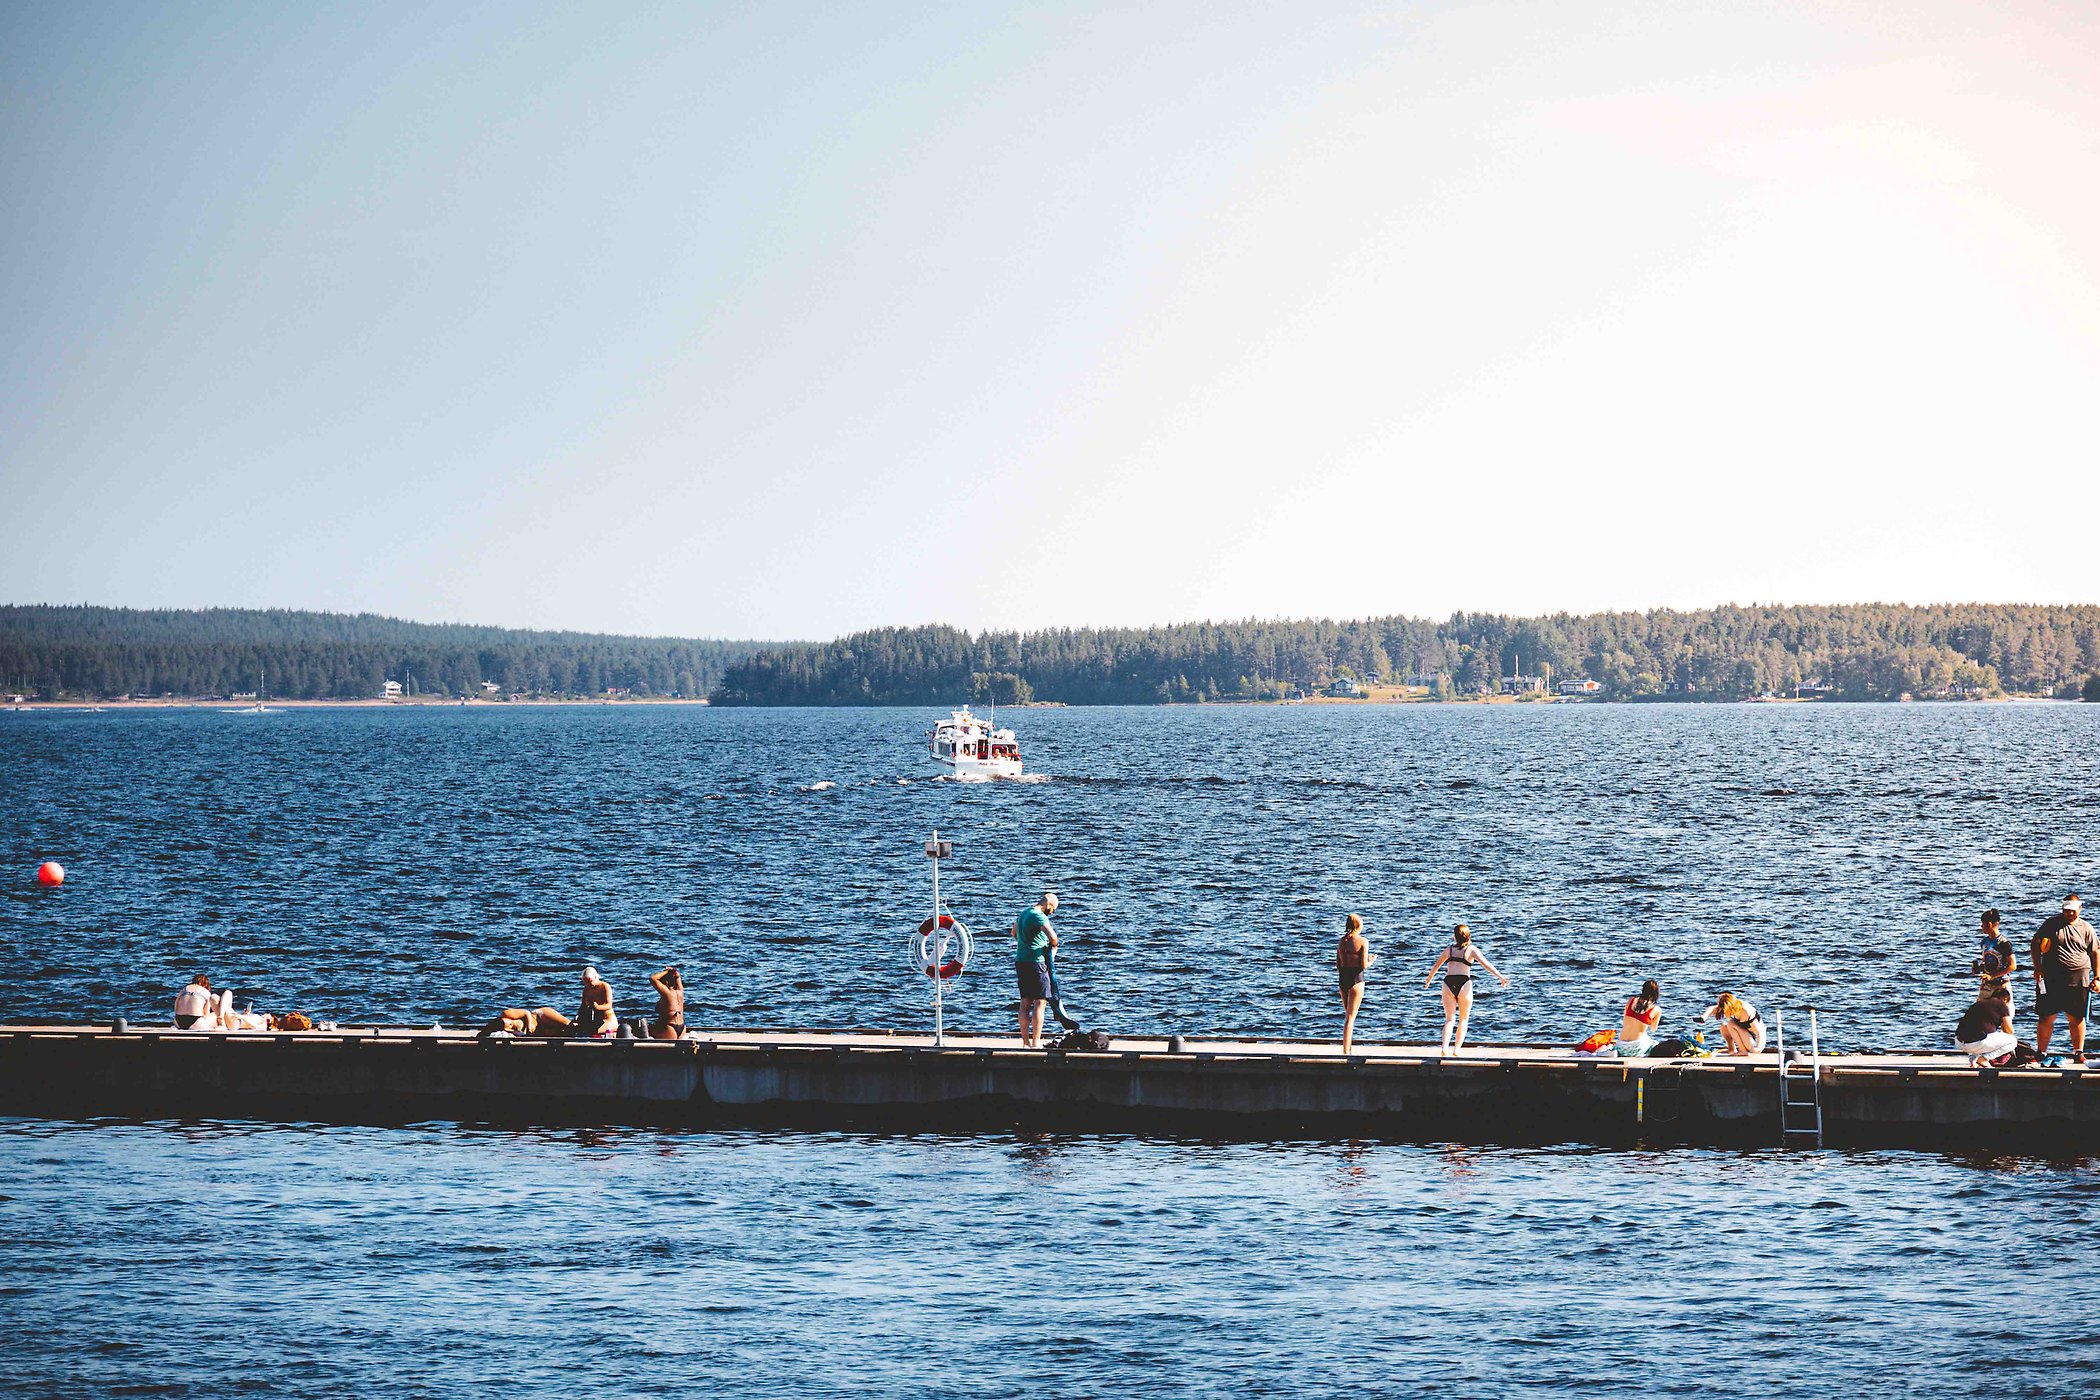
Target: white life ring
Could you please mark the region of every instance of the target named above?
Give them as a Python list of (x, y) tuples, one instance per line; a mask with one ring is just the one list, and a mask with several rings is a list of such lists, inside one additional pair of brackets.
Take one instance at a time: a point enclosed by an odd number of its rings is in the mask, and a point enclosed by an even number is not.
[[(939, 927), (945, 934), (945, 940), (936, 940), (936, 922), (931, 917), (921, 923), (911, 941), (911, 952), (913, 960), (923, 974), (929, 977), (937, 976), (944, 981), (958, 977), (967, 966), (973, 953), (973, 942), (969, 929), (951, 914), (944, 913), (939, 916)], [(937, 942), (944, 942), (946, 956), (936, 964)]]

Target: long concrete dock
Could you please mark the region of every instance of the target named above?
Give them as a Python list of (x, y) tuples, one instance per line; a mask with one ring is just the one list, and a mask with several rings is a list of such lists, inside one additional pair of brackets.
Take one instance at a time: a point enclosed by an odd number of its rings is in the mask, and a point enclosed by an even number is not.
[[(394, 1122), (441, 1118), (518, 1123), (784, 1123), (830, 1127), (1038, 1128), (1047, 1130), (1180, 1132), (1229, 1137), (1366, 1135), (1425, 1140), (1778, 1145), (1782, 1140), (1777, 1056), (1676, 1060), (1592, 1058), (1549, 1046), (1481, 1045), (1445, 1059), (1434, 1046), (1363, 1042), (1345, 1059), (1334, 1041), (1189, 1040), (1178, 1052), (1158, 1038), (1117, 1039), (1102, 1053), (1024, 1050), (1015, 1039), (866, 1032), (706, 1030), (678, 1042), (479, 1039), (471, 1032), (367, 1026), (303, 1033), (192, 1033), (165, 1027), (0, 1027), (0, 1112), (51, 1116), (252, 1117)], [(1955, 1053), (1823, 1056), (1818, 1075), (1826, 1145), (1921, 1145), (2100, 1152), (2100, 1069), (1971, 1069)]]

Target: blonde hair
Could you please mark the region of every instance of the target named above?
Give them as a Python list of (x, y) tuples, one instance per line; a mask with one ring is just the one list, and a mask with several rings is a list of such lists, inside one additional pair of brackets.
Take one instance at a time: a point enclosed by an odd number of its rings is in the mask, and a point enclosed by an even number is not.
[(1360, 915), (1353, 912), (1347, 915), (1345, 923), (1345, 933), (1352, 935), (1360, 933), (1364, 927), (1364, 922)]
[(1720, 1016), (1740, 1020), (1747, 1007), (1733, 992), (1724, 992), (1717, 999), (1716, 1008)]

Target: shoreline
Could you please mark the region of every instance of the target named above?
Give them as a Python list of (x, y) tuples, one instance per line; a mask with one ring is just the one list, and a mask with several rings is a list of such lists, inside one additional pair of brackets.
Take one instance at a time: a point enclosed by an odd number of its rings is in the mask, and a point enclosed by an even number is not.
[[(1888, 705), (1956, 705), (2075, 706), (2086, 702), (2049, 696), (2011, 695), (1924, 699), (1849, 701), (1825, 697), (1757, 697), (1735, 700), (1659, 696), (1618, 699), (1566, 696), (1475, 696), (1436, 700), (1426, 695), (1377, 694), (1362, 697), (1308, 696), (1296, 700), (1228, 699), (1097, 706), (1059, 702), (1033, 702), (1001, 709), (1196, 708), (1215, 706), (1284, 707), (1301, 705), (1354, 706), (1484, 705), (1495, 706), (1636, 706), (1664, 704), (1710, 707), (1761, 705), (1817, 706)], [(446, 699), (431, 697), (392, 699), (270, 699), (262, 703), (266, 711), (304, 709), (501, 708), (684, 707), (748, 710), (791, 709), (933, 709), (944, 703), (877, 705), (715, 705), (709, 698), (629, 697), (614, 698)], [(36, 711), (195, 710), (249, 712), (256, 701), (203, 697), (179, 698), (33, 701), (0, 704), (0, 713)]]
[[(452, 708), (496, 709), (515, 707), (678, 706), (711, 707), (709, 700), (660, 697), (624, 697), (617, 699), (466, 699), (415, 698), (395, 699), (270, 699), (262, 702), (264, 710), (323, 709)], [(250, 711), (257, 702), (250, 700), (200, 698), (28, 701), (0, 706), (0, 712), (38, 710), (102, 711), (119, 710), (211, 710)]]

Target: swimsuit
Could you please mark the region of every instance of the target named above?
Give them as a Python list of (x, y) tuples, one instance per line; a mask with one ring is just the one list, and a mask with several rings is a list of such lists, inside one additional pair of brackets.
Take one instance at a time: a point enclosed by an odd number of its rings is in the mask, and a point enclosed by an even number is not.
[[(1447, 970), (1443, 979), (1445, 988), (1455, 996), (1465, 991), (1472, 980), (1472, 967), (1474, 959), (1480, 956), (1469, 944), (1462, 948), (1454, 944), (1447, 948), (1445, 966)], [(1455, 974), (1447, 969), (1455, 965), (1463, 969)]]
[(1346, 934), (1338, 950), (1337, 965), (1340, 990), (1345, 992), (1350, 988), (1364, 982), (1365, 966), (1362, 953), (1356, 953), (1357, 962), (1348, 961), (1352, 952)]

